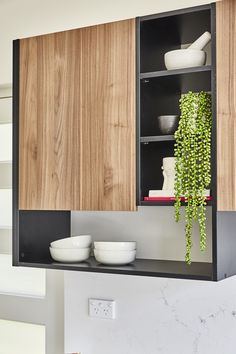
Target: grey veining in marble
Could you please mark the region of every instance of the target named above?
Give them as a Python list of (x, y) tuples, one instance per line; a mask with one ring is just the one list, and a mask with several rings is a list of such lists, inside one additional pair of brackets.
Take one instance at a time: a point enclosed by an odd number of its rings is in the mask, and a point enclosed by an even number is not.
[[(217, 283), (211, 282), (123, 276), (87, 274), (72, 272), (65, 272), (65, 339), (67, 352), (73, 352), (80, 351), (85, 354), (179, 354), (236, 354), (236, 276)], [(88, 318), (87, 303), (89, 297), (112, 299), (116, 301), (117, 309), (117, 318), (113, 321), (94, 319)]]

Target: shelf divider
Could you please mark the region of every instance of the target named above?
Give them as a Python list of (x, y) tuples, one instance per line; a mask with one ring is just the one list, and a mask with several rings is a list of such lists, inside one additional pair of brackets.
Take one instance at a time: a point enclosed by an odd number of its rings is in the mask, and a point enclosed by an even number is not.
[[(140, 203), (140, 206), (174, 206), (175, 201), (172, 200), (168, 201), (146, 201), (142, 200)], [(207, 206), (211, 206), (213, 205), (213, 201), (211, 200), (212, 201), (207, 201)], [(186, 206), (187, 203), (183, 202), (181, 202), (182, 207), (183, 206)]]
[(143, 143), (156, 142), (171, 141), (175, 141), (174, 135), (161, 135), (159, 136), (150, 136), (140, 137), (140, 142)]
[(139, 79), (146, 79), (150, 78), (167, 76), (178, 75), (191, 73), (204, 72), (208, 72), (212, 70), (211, 65), (205, 65), (203, 66), (202, 66), (187, 68), (171, 70), (165, 70), (150, 72), (140, 73), (139, 77), (141, 78)]

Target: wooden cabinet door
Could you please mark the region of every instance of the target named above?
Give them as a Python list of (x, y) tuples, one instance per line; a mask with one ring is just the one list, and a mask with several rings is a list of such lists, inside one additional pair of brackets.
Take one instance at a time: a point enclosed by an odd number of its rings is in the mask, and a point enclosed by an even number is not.
[(216, 42), (217, 56), (216, 60), (217, 66), (217, 207), (219, 211), (236, 211), (236, 0), (224, 0), (216, 3), (216, 34), (217, 44)]
[(135, 75), (135, 19), (127, 20), (20, 40), (20, 68), (19, 79), (20, 85), (19, 112), (19, 208), (41, 210), (136, 210), (135, 185), (136, 176), (135, 169)]

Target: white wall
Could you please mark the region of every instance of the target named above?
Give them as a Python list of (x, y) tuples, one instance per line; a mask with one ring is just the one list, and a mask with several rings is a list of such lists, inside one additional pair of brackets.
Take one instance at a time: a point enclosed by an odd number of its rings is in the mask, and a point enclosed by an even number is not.
[(1, 50), (0, 65), (0, 84), (12, 82), (12, 70), (11, 66), (12, 62), (12, 40), (14, 39), (79, 27), (122, 19), (134, 17), (142, 15), (160, 12), (208, 3), (212, 1), (206, 0), (173, 0), (169, 1), (163, 0), (120, 0), (118, 1), (104, 0), (21, 0), (0, 0), (0, 38)]
[[(59, 271), (47, 271), (46, 278), (46, 295), (44, 298), (38, 297), (13, 296), (8, 294), (4, 295), (0, 295), (0, 319), (29, 323), (33, 323), (46, 326), (46, 354), (64, 354), (64, 336), (63, 332), (64, 328), (64, 315), (63, 311), (64, 299), (63, 288), (64, 290), (63, 272)], [(0, 341), (0, 354), (6, 354), (1, 352), (2, 348)], [(14, 354), (22, 353), (19, 348), (19, 352)]]
[[(133, 241), (137, 241), (137, 258), (184, 260), (185, 256), (185, 221), (183, 216), (181, 222), (176, 223), (174, 217), (174, 208), (166, 206), (164, 207), (139, 207), (137, 212), (72, 212), (72, 235), (89, 234), (93, 235), (93, 240), (102, 241), (123, 241), (128, 240)], [(197, 223), (194, 225), (193, 236), (194, 242), (192, 252), (192, 261), (211, 262), (212, 257), (211, 250), (211, 243), (212, 239), (211, 230), (211, 222), (212, 220), (211, 207), (207, 208), (207, 247), (206, 252), (201, 252), (199, 248), (199, 231)]]
[[(0, 320), (0, 341), (1, 345), (0, 352), (2, 354), (8, 354), (17, 353), (32, 354), (32, 352), (35, 354), (44, 354), (45, 342), (45, 327), (43, 326), (25, 323), (5, 320)], [(36, 348), (35, 343), (38, 343)]]

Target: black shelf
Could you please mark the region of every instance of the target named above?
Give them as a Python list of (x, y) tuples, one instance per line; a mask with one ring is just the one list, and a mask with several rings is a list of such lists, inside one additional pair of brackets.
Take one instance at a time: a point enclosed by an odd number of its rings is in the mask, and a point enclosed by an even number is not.
[[(144, 201), (144, 200), (140, 202), (140, 205), (143, 206), (174, 206), (175, 201), (171, 200), (172, 201), (160, 201), (162, 200), (158, 201), (155, 200), (151, 201)], [(207, 206), (211, 206), (213, 205), (213, 201), (207, 201)], [(184, 206), (187, 204), (185, 202), (181, 202), (181, 205)]]
[(141, 201), (140, 204), (142, 206), (174, 206), (174, 203), (176, 202), (172, 201)]
[(210, 72), (212, 69), (211, 65), (205, 65), (203, 66), (202, 66), (187, 68), (172, 70), (166, 70), (156, 71), (150, 72), (140, 73), (140, 79), (145, 79), (161, 77), (165, 77), (175, 75), (179, 75), (193, 73), (206, 72)]
[(143, 143), (159, 142), (170, 141), (175, 141), (174, 135), (160, 135), (158, 136), (152, 136), (140, 137), (140, 142)]
[(86, 262), (78, 263), (63, 263), (43, 260), (38, 262), (30, 263), (20, 262), (18, 266), (23, 266), (43, 268), (51, 269), (72, 270), (90, 272), (120, 274), (143, 276), (175, 278), (189, 279), (204, 280), (212, 280), (212, 263), (194, 262), (190, 265), (188, 265), (183, 261), (158, 260), (146, 259), (136, 259), (132, 264), (124, 266), (106, 266), (97, 262), (94, 257), (90, 257)]
[[(142, 78), (140, 81), (141, 89), (141, 93), (145, 94), (145, 91), (148, 90), (150, 96), (150, 91), (152, 91), (154, 95), (161, 100), (171, 98), (172, 101), (172, 95), (178, 95), (180, 99), (181, 94), (187, 93), (189, 91), (197, 92), (204, 91), (211, 92), (211, 70), (188, 71), (180, 69), (182, 70), (175, 70), (171, 71), (171, 74), (161, 75), (154, 75), (147, 78)], [(163, 71), (163, 73), (169, 73), (169, 71)], [(179, 105), (179, 99), (178, 101), (178, 107)], [(159, 104), (162, 102), (158, 102)]]

